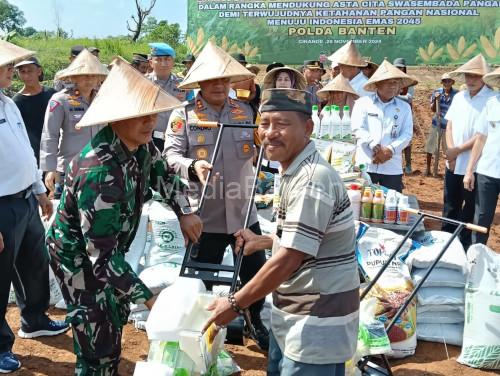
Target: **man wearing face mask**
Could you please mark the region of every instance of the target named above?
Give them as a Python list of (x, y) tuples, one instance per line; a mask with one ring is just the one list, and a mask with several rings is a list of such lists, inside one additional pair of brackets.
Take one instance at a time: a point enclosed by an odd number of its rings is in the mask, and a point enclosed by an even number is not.
[(45, 118), (40, 147), (40, 169), (46, 173), (45, 182), (48, 189), (58, 198), (62, 192), (64, 174), (70, 162), (101, 128), (97, 126), (77, 130), (75, 126), (81, 119), (90, 105), (97, 92), (96, 89), (107, 75), (108, 71), (96, 57), (85, 48), (60, 77), (71, 80), (75, 87), (65, 89), (53, 95), (46, 110)]
[[(212, 158), (219, 129), (203, 127), (198, 121), (212, 121), (236, 124), (252, 124), (254, 115), (251, 106), (245, 102), (229, 98), (230, 83), (247, 80), (255, 76), (246, 68), (220, 48), (209, 42), (197, 58), (193, 66), (179, 87), (185, 89), (201, 88), (196, 98), (183, 109), (175, 109), (172, 113), (166, 135), (165, 155), (168, 162), (183, 178), (191, 180), (195, 189), (190, 189), (190, 198), (197, 200), (209, 169), (213, 168), (216, 178), (209, 183), (209, 189), (201, 215), (204, 231), (201, 236), (195, 261), (214, 264), (221, 264), (226, 246), (235, 244), (234, 233), (242, 227), (251, 192), (251, 183), (253, 175), (254, 133), (253, 128), (228, 128), (224, 130), (218, 157), (213, 167), (207, 161)], [(265, 300), (260, 300), (251, 306), (249, 310), (256, 333), (253, 338), (261, 349), (268, 350), (268, 333), (259, 316)], [(249, 281), (265, 263), (265, 254), (263, 250), (243, 258), (240, 278), (243, 284)], [(250, 229), (257, 233), (261, 233), (254, 205), (250, 219)]]
[(366, 164), (368, 172), (373, 182), (401, 192), (403, 188), (402, 177), (402, 152), (412, 139), (413, 131), (413, 123), (410, 105), (397, 97), (402, 87), (414, 85), (418, 82), (385, 60), (364, 86), (364, 90), (375, 93), (360, 98), (355, 103), (351, 118), (352, 130), (358, 141), (356, 155), (356, 164)]
[[(172, 47), (165, 43), (150, 43), (149, 46), (151, 47), (150, 62), (153, 72), (145, 76), (159, 86), (168, 93), (172, 95), (182, 102), (188, 99), (189, 92), (178, 88), (179, 84), (183, 80), (172, 72), (175, 64), (175, 51)], [(168, 120), (172, 111), (167, 111), (158, 115), (157, 124), (153, 133), (153, 141), (159, 150), (163, 152), (164, 146), (164, 138), (165, 132), (168, 127)]]

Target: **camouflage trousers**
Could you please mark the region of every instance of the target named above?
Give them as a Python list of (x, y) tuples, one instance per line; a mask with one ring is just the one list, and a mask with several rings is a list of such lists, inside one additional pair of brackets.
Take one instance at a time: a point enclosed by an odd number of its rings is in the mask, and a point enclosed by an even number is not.
[(74, 305), (68, 304), (68, 315), (66, 320), (72, 324), (74, 351), (77, 358), (75, 370), (75, 376), (117, 376), (121, 350), (121, 341), (123, 325), (127, 322), (129, 311), (129, 303), (118, 298), (112, 289), (105, 289), (94, 296), (94, 303), (83, 305)]

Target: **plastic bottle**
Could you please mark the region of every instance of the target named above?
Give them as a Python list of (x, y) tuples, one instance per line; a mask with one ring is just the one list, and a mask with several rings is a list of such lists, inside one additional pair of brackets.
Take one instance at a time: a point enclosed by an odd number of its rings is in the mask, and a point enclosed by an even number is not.
[(340, 140), (341, 138), (341, 124), (340, 111), (339, 106), (334, 105), (331, 117), (331, 129), (330, 133), (332, 138), (335, 140)]
[(318, 138), (319, 132), (320, 132), (321, 122), (318, 112), (319, 109), (317, 105), (313, 105), (312, 108), (312, 118), (314, 125), (313, 131), (312, 138)]
[(376, 190), (373, 198), (372, 205), (373, 203), (372, 210), (372, 222), (377, 223), (383, 223), (384, 217), (384, 205), (385, 203), (384, 194), (382, 190)]
[(348, 106), (344, 106), (343, 109), (343, 116), (341, 122), (341, 137), (343, 141), (349, 141), (352, 139), (351, 130), (351, 120), (349, 110), (350, 112), (350, 107)]
[(398, 207), (397, 224), (406, 225), (409, 223), (409, 212), (406, 210), (409, 206), (408, 197), (406, 196), (401, 196), (398, 203)]
[(365, 187), (361, 201), (361, 205), (360, 220), (368, 222), (371, 221), (372, 213), (372, 205), (373, 197), (372, 192), (370, 187)]
[(360, 177), (365, 180), (365, 181), (367, 185), (371, 185), (372, 183), (372, 181), (370, 176), (367, 172), (367, 168), (366, 165), (362, 164), (360, 164), (359, 167), (360, 173), (361, 171)]
[(384, 223), (389, 224), (395, 224), (397, 220), (397, 203), (396, 192), (393, 190), (389, 190), (386, 198), (384, 210)]
[(321, 119), (320, 131), (318, 137), (318, 138), (323, 139), (328, 139), (329, 137), (329, 129), (331, 114), (330, 106), (327, 105), (322, 109), (320, 117)]
[(351, 204), (351, 206), (353, 213), (354, 220), (359, 220), (360, 216), (361, 206), (361, 187), (356, 184), (351, 184), (349, 191), (348, 189), (348, 194)]

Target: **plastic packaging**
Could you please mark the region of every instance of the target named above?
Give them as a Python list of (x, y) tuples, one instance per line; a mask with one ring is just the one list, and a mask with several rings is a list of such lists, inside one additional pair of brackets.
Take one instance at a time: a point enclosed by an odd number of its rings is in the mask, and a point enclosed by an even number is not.
[(364, 190), (362, 199), (361, 200), (361, 205), (360, 220), (363, 221), (371, 221), (372, 215), (372, 205), (373, 197), (372, 192), (370, 187), (366, 187)]
[(321, 124), (321, 119), (320, 119), (318, 111), (319, 109), (317, 105), (313, 105), (312, 108), (312, 119), (314, 124), (313, 133), (311, 137), (314, 138), (319, 137)]
[(351, 128), (350, 107), (348, 106), (344, 106), (343, 109), (343, 115), (341, 121), (341, 137), (343, 141), (349, 141), (352, 139)]
[(372, 181), (370, 175), (368, 174), (366, 165), (362, 164), (361, 164), (358, 166), (361, 173), (360, 176), (363, 180), (364, 179), (367, 185), (371, 185), (372, 183)]
[(354, 220), (359, 220), (360, 216), (361, 206), (361, 191), (359, 186), (353, 183), (348, 191), (348, 195), (351, 203), (351, 207), (353, 212), (353, 216)]
[(398, 208), (397, 223), (400, 224), (407, 225), (409, 222), (409, 212), (406, 210), (409, 206), (408, 197), (403, 195), (404, 196), (401, 196), (398, 202)]
[(318, 134), (317, 138), (322, 139), (328, 139), (330, 138), (329, 134), (330, 128), (329, 130), (330, 125), (331, 111), (330, 106), (326, 105), (321, 111), (320, 118), (321, 119), (320, 130)]
[(339, 106), (333, 105), (333, 110), (331, 116), (331, 128), (330, 135), (331, 133), (331, 138), (335, 140), (341, 141), (341, 122)]
[(384, 202), (385, 204), (384, 194), (382, 190), (376, 190), (372, 202), (373, 206), (372, 207), (372, 222), (377, 223), (383, 223), (384, 217)]
[(384, 209), (384, 223), (389, 224), (395, 224), (397, 220), (397, 202), (396, 191), (392, 190), (389, 190), (389, 191), (386, 198)]

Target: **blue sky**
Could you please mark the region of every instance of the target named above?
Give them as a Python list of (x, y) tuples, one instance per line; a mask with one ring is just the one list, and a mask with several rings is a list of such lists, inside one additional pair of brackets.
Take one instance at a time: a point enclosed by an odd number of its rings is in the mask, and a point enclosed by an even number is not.
[[(55, 30), (55, 7), (59, 8), (59, 14), (62, 28), (69, 32), (73, 31), (73, 37), (102, 37), (128, 34), (126, 22), (136, 11), (134, 0), (7, 0), (21, 9), (27, 21), (26, 26), (31, 26), (38, 30)], [(170, 23), (179, 23), (185, 32), (187, 25), (187, 0), (158, 0), (151, 14), (159, 20), (165, 19)], [(149, 0), (140, 0), (142, 4), (149, 4)]]

